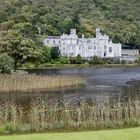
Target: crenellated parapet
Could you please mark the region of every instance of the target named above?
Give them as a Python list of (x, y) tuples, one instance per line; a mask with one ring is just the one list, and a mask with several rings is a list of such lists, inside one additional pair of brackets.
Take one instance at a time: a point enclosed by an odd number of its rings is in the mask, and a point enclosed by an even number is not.
[(96, 28), (96, 37), (90, 38), (85, 38), (84, 34), (80, 39), (76, 33), (76, 29), (72, 29), (70, 30), (70, 34), (64, 34), (64, 32), (61, 36), (53, 37), (49, 37), (47, 38), (43, 41), (45, 45), (47, 45), (51, 47), (59, 47), (59, 49), (61, 53), (62, 56), (75, 57), (79, 54), (84, 58), (89, 58), (94, 56), (95, 55), (102, 58), (107, 57), (121, 57), (121, 55), (122, 45), (119, 43), (113, 43), (111, 39), (106, 34), (104, 35), (101, 33), (100, 28)]

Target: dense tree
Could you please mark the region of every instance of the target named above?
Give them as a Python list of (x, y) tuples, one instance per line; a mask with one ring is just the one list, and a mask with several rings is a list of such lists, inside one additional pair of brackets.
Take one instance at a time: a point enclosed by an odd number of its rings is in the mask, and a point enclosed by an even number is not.
[[(0, 0), (0, 53), (6, 52), (9, 56), (13, 58), (16, 70), (19, 64), (20, 65), (25, 62), (31, 60), (36, 60), (42, 63), (48, 62), (50, 59), (54, 59), (51, 61), (60, 61), (60, 63), (82, 63), (80, 56), (77, 56), (77, 60), (73, 59), (68, 60), (60, 56), (60, 51), (56, 48), (51, 49), (46, 46), (42, 46), (42, 40), (48, 36), (59, 35), (63, 33), (69, 33), (71, 28), (76, 28), (78, 35), (85, 34), (86, 37), (90, 37), (95, 35), (95, 28), (100, 27), (102, 32), (110, 36), (113, 40), (113, 42), (119, 42), (132, 48), (140, 48), (140, 3), (136, 0), (85, 0), (49, 0)], [(100, 59), (95, 56), (90, 63), (94, 64), (103, 63)]]
[(78, 12), (74, 14), (72, 20), (73, 24), (73, 28), (77, 28), (80, 24), (80, 19), (79, 14), (81, 13)]
[(44, 63), (49, 62), (51, 59), (51, 48), (48, 47), (48, 46), (44, 46), (41, 48), (41, 52), (40, 59), (42, 63)]
[(34, 42), (32, 40), (25, 38), (17, 33), (13, 31), (4, 31), (0, 33), (0, 52), (2, 53), (6, 52), (7, 54), (13, 58), (14, 62), (14, 67), (16, 71), (18, 66), (19, 65), (20, 65), (28, 60), (33, 59), (31, 58), (37, 57), (38, 53), (37, 49)]
[(59, 48), (58, 47), (55, 47), (51, 48), (51, 58), (54, 60), (58, 58), (60, 54)]
[(64, 20), (63, 20), (59, 22), (58, 22), (57, 26), (58, 30), (62, 33), (60, 34), (65, 33), (69, 33), (69, 29), (72, 29), (73, 27), (73, 23), (72, 19), (66, 19)]
[(13, 59), (5, 53), (4, 53), (0, 55), (0, 73), (6, 74), (10, 74), (13, 69)]
[(68, 33), (70, 28), (77, 28), (78, 36), (84, 33), (86, 37), (90, 37), (95, 35), (95, 28), (100, 27), (102, 31), (107, 34), (116, 42), (120, 42), (123, 44), (140, 47), (140, 34), (139, 36), (140, 28), (139, 24), (140, 22), (140, 2), (136, 0), (116, 0), (115, 2), (111, 0), (70, 0), (11, 0), (0, 0), (0, 31), (12, 29), (16, 31), (23, 36), (30, 39), (34, 40), (37, 45), (41, 47), (41, 43), (38, 43), (38, 38), (44, 38), (48, 35), (59, 35), (63, 32)]
[(23, 22), (25, 23), (19, 23), (14, 25), (13, 28), (15, 30), (24, 37), (28, 38), (35, 39), (37, 33), (39, 32), (37, 27), (33, 26), (32, 24), (28, 22)]

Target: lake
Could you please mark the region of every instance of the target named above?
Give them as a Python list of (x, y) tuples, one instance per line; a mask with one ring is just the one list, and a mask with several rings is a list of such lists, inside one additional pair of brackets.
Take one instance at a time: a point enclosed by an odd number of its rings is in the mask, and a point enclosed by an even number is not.
[(39, 91), (32, 93), (21, 93), (23, 92), (17, 93), (9, 93), (5, 94), (5, 93), (0, 95), (0, 99), (7, 99), (12, 98), (16, 99), (17, 102), (22, 103), (27, 103), (33, 98), (41, 97), (46, 96), (49, 98), (61, 98), (59, 99), (68, 98), (84, 98), (88, 99), (92, 97), (95, 97), (97, 101), (102, 101), (107, 96), (113, 97), (114, 98), (120, 96), (128, 96), (131, 90), (131, 95), (135, 97), (134, 94), (138, 94), (139, 90), (140, 72), (140, 67), (122, 67), (120, 68), (91, 68), (71, 69), (45, 69), (27, 70), (28, 72), (32, 74), (49, 75), (73, 75), (71, 76), (77, 75), (82, 77), (86, 80), (86, 84), (76, 87), (69, 89), (62, 88), (61, 90), (55, 91), (43, 91), (39, 92)]

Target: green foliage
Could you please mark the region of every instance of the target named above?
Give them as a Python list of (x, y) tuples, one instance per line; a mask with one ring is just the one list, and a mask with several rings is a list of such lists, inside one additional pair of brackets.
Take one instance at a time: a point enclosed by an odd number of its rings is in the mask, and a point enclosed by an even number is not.
[(70, 61), (68, 57), (63, 57), (61, 55), (58, 61), (60, 61), (61, 64), (70, 64)]
[(36, 27), (30, 23), (29, 22), (25, 22), (23, 23), (18, 23), (13, 26), (14, 31), (15, 30), (24, 37), (34, 39), (36, 34), (38, 31), (37, 27)]
[(13, 68), (13, 62), (12, 58), (5, 53), (4, 53), (0, 55), (0, 73), (6, 74), (10, 74)]
[(41, 50), (41, 54), (39, 60), (43, 63), (50, 62), (51, 58), (51, 48), (50, 48), (47, 46), (43, 46)]
[(55, 47), (51, 48), (51, 58), (54, 60), (58, 58), (60, 54), (59, 48)]
[(121, 64), (126, 64), (126, 62), (127, 61), (123, 60), (122, 59)]
[[(111, 0), (69, 0), (38, 0), (0, 0), (0, 50), (2, 53), (5, 52), (14, 59), (15, 69), (20, 65), (26, 62), (32, 61), (39, 61), (35, 63), (44, 63), (48, 62), (57, 63), (65, 64), (74, 63), (81, 64), (87, 61), (81, 60), (80, 56), (77, 57), (77, 60), (71, 58), (67, 59), (60, 57), (59, 50), (55, 48), (50, 50), (46, 45), (43, 49), (42, 40), (49, 35), (59, 35), (63, 33), (69, 33), (70, 28), (76, 28), (79, 36), (83, 34), (87, 37), (95, 36), (95, 28), (100, 27), (102, 32), (107, 34), (112, 38), (114, 42), (120, 42), (126, 45), (134, 46), (134, 48), (140, 48), (140, 25), (139, 27), (140, 19), (140, 3), (136, 0), (116, 0), (115, 2)], [(97, 57), (93, 57), (91, 64), (101, 64), (104, 62)], [(112, 60), (108, 60), (104, 63), (111, 64)]]
[(140, 64), (140, 56), (136, 61), (135, 59), (135, 63)]
[(14, 67), (16, 71), (17, 69), (18, 64), (21, 65), (21, 64), (26, 62), (28, 59), (28, 61), (33, 58), (37, 57), (38, 53), (38, 51), (34, 42), (30, 39), (24, 37), (13, 31), (2, 31), (0, 34), (0, 50), (2, 53), (5, 52), (10, 56), (13, 58), (14, 62)]
[(108, 34), (115, 42), (120, 42), (124, 44), (132, 45), (136, 46), (140, 46), (140, 25), (139, 27), (140, 19), (140, 3), (136, 0), (116, 0), (115, 2), (111, 0), (69, 0), (39, 0), (0, 0), (0, 30), (7, 30), (12, 29), (17, 31), (25, 37), (32, 39), (36, 42), (39, 36), (55, 35), (59, 35), (63, 32), (68, 33), (70, 28), (77, 28), (79, 36), (84, 33), (87, 37), (95, 36), (95, 28), (100, 27), (103, 32)]
[(14, 127), (12, 123), (7, 123), (9, 122), (5, 123), (5, 124), (0, 126), (0, 133), (4, 133), (2, 132), (9, 134), (14, 132), (18, 132), (16, 131), (21, 132), (21, 129), (19, 124), (18, 124), (15, 126)]
[(42, 139), (57, 140), (72, 140), (70, 139), (77, 140), (86, 140), (88, 136), (88, 140), (94, 140), (92, 139), (101, 140), (121, 140), (119, 139), (126, 140), (139, 140), (140, 131), (140, 127), (136, 127), (134, 128), (122, 129), (118, 129), (114, 131), (115, 130), (107, 130), (97, 131), (79, 132), (75, 132), (69, 133), (71, 132), (65, 133), (53, 133), (33, 134), (15, 135), (5, 136), (1, 136), (1, 140), (24, 140), (38, 140)]
[(93, 56), (93, 57), (90, 62), (92, 64), (103, 64), (104, 63), (102, 59), (98, 58), (97, 56)]
[(76, 64), (82, 64), (83, 62), (82, 58), (80, 54), (78, 54), (76, 58)]

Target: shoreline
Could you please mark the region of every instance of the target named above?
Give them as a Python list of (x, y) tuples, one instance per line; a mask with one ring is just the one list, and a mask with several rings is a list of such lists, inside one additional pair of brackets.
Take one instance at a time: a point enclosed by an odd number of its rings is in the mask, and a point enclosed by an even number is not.
[(75, 133), (90, 132), (96, 132), (107, 131), (105, 132), (110, 131), (114, 131), (123, 130), (138, 129), (140, 128), (139, 124), (138, 126), (126, 126), (122, 127), (110, 128), (101, 128), (93, 129), (95, 128), (90, 128), (86, 129), (88, 128), (78, 129), (71, 129), (73, 128), (69, 129), (58, 129), (47, 131), (48, 130), (36, 132), (33, 131), (29, 132), (24, 131), (26, 132), (20, 132), (4, 133), (0, 133), (0, 137), (3, 136), (12, 136), (16, 135), (19, 136), (24, 135), (28, 135), (43, 134), (60, 134), (71, 133)]
[(33, 69), (51, 69), (49, 70), (54, 69), (74, 69), (89, 68), (119, 68), (123, 67), (121, 68), (128, 67), (140, 67), (140, 65), (138, 64), (111, 64), (97, 65), (79, 64), (44, 64), (42, 65), (25, 67), (20, 68), (17, 70), (26, 70), (30, 69), (28, 70)]

